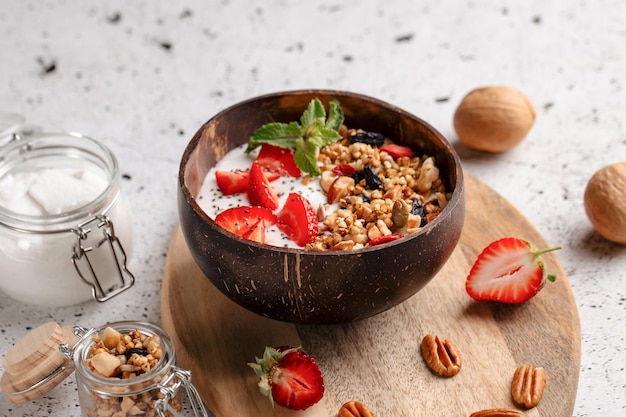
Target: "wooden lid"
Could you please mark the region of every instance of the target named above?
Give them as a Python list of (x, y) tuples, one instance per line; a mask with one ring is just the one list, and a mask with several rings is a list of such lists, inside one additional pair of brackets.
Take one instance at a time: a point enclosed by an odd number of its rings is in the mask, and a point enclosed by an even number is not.
[[(47, 392), (71, 374), (73, 370), (72, 361), (59, 351), (59, 344), (74, 345), (78, 339), (74, 334), (72, 326), (61, 327), (52, 321), (33, 330), (17, 342), (6, 354), (3, 363), (5, 371), (0, 380), (0, 389), (6, 393), (12, 402), (20, 404), (39, 397)], [(47, 377), (56, 372), (55, 376), (41, 385), (31, 390), (29, 389)]]

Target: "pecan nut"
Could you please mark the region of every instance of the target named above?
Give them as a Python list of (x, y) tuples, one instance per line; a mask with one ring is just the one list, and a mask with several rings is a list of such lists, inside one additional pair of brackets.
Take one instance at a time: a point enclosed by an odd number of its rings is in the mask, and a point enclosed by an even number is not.
[(443, 342), (436, 336), (428, 334), (423, 338), (421, 345), (422, 354), (426, 363), (432, 371), (441, 376), (450, 377), (455, 375), (460, 371), (462, 362), (460, 354), (457, 348), (453, 343), (446, 339)]
[(375, 415), (364, 405), (360, 402), (356, 401), (348, 401), (342, 405), (339, 411), (339, 417), (375, 417)]
[(497, 408), (492, 409), (486, 409), (474, 412), (469, 417), (522, 417), (523, 413), (517, 410), (511, 409)]
[(536, 406), (541, 399), (546, 382), (546, 373), (544, 368), (535, 368), (530, 365), (521, 365), (516, 370), (513, 377), (511, 388), (512, 397), (515, 403), (528, 409)]

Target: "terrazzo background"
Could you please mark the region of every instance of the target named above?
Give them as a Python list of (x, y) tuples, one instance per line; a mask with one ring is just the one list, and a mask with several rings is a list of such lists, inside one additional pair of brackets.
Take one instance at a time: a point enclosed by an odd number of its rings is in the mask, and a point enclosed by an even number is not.
[[(581, 320), (582, 342), (581, 371), (575, 417), (625, 414), (626, 358), (625, 292), (626, 248), (608, 242), (594, 233), (584, 213), (582, 197), (587, 180), (596, 170), (610, 163), (626, 160), (625, 92), (626, 56), (626, 3), (620, 0), (574, 1), (538, 0), (522, 2), (449, 0), (409, 1), (219, 1), (39, 1), (3, 0), (0, 10), (0, 111), (22, 114), (28, 123), (49, 131), (77, 131), (101, 140), (119, 157), (124, 187), (134, 211), (136, 250), (130, 267), (137, 277), (137, 286), (105, 304), (89, 303), (74, 307), (47, 309), (21, 304), (0, 293), (0, 351), (3, 355), (27, 331), (47, 321), (94, 326), (120, 319), (143, 319), (159, 323), (160, 283), (169, 240), (177, 222), (176, 187), (179, 159), (189, 139), (202, 123), (219, 111), (243, 99), (265, 93), (302, 88), (329, 88), (356, 91), (388, 101), (422, 117), (448, 137), (458, 150), (466, 170), (484, 181), (514, 204), (552, 244), (564, 247), (558, 254), (574, 290)], [(451, 124), (454, 110), (466, 92), (484, 84), (507, 84), (523, 90), (537, 106), (538, 118), (527, 140), (506, 154), (490, 155), (472, 151), (459, 144)], [(0, 394), (0, 416), (79, 416), (75, 381), (72, 377), (41, 399), (17, 408)]]

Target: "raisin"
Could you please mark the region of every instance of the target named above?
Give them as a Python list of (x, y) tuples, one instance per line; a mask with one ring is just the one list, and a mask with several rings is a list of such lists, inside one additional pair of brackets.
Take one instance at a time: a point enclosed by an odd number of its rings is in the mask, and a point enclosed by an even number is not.
[(359, 184), (362, 180), (365, 180), (365, 174), (363, 170), (359, 170), (361, 171), (356, 171), (352, 177), (354, 179), (355, 183), (355, 184)]
[(371, 166), (367, 166), (363, 169), (365, 176), (366, 184), (368, 188), (373, 189), (382, 189), (383, 185), (382, 181), (378, 175)]
[(357, 171), (352, 177), (357, 185), (358, 184), (365, 180), (365, 184), (368, 189), (382, 189), (383, 185), (382, 181), (374, 169), (370, 166), (365, 166), (364, 170)]
[(127, 359), (128, 357), (129, 359), (132, 354), (137, 354), (141, 356), (147, 356), (148, 352), (147, 349), (143, 348), (131, 348), (123, 352)]
[(381, 133), (375, 132), (358, 132), (349, 138), (351, 143), (359, 142), (367, 144), (373, 146), (383, 146), (385, 136)]
[(420, 227), (423, 227), (426, 223), (426, 214), (424, 208), (424, 206), (420, 203), (418, 199), (413, 199), (412, 202), (411, 210), (411, 214), (420, 216), (421, 220), (420, 223)]

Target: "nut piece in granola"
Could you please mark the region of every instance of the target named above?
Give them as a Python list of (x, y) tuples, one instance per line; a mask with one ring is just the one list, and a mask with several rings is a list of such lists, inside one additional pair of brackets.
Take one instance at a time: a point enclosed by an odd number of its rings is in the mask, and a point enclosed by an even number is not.
[(474, 412), (469, 417), (522, 417), (523, 413), (517, 410), (511, 409), (497, 408), (492, 409), (486, 409)]
[(513, 377), (511, 389), (512, 398), (517, 405), (523, 406), (528, 409), (536, 406), (539, 402), (542, 396), (546, 381), (546, 373), (544, 368), (535, 368), (530, 365), (521, 365), (516, 370)]
[(352, 400), (347, 402), (343, 404), (339, 411), (339, 417), (375, 417), (375, 415), (364, 405), (360, 402)]
[(103, 351), (96, 354), (89, 359), (89, 366), (95, 371), (99, 374), (105, 377), (111, 377), (116, 374), (118, 370), (121, 365), (121, 362), (119, 358), (105, 351)]
[(110, 327), (106, 327), (103, 332), (102, 339), (103, 344), (107, 349), (112, 350), (118, 345), (121, 339), (121, 334), (116, 330)]
[(422, 339), (421, 348), (422, 354), (426, 363), (432, 371), (441, 376), (447, 377), (451, 377), (455, 375), (460, 371), (462, 362), (460, 354), (457, 348), (453, 343), (446, 339), (442, 341), (436, 336), (428, 334)]

